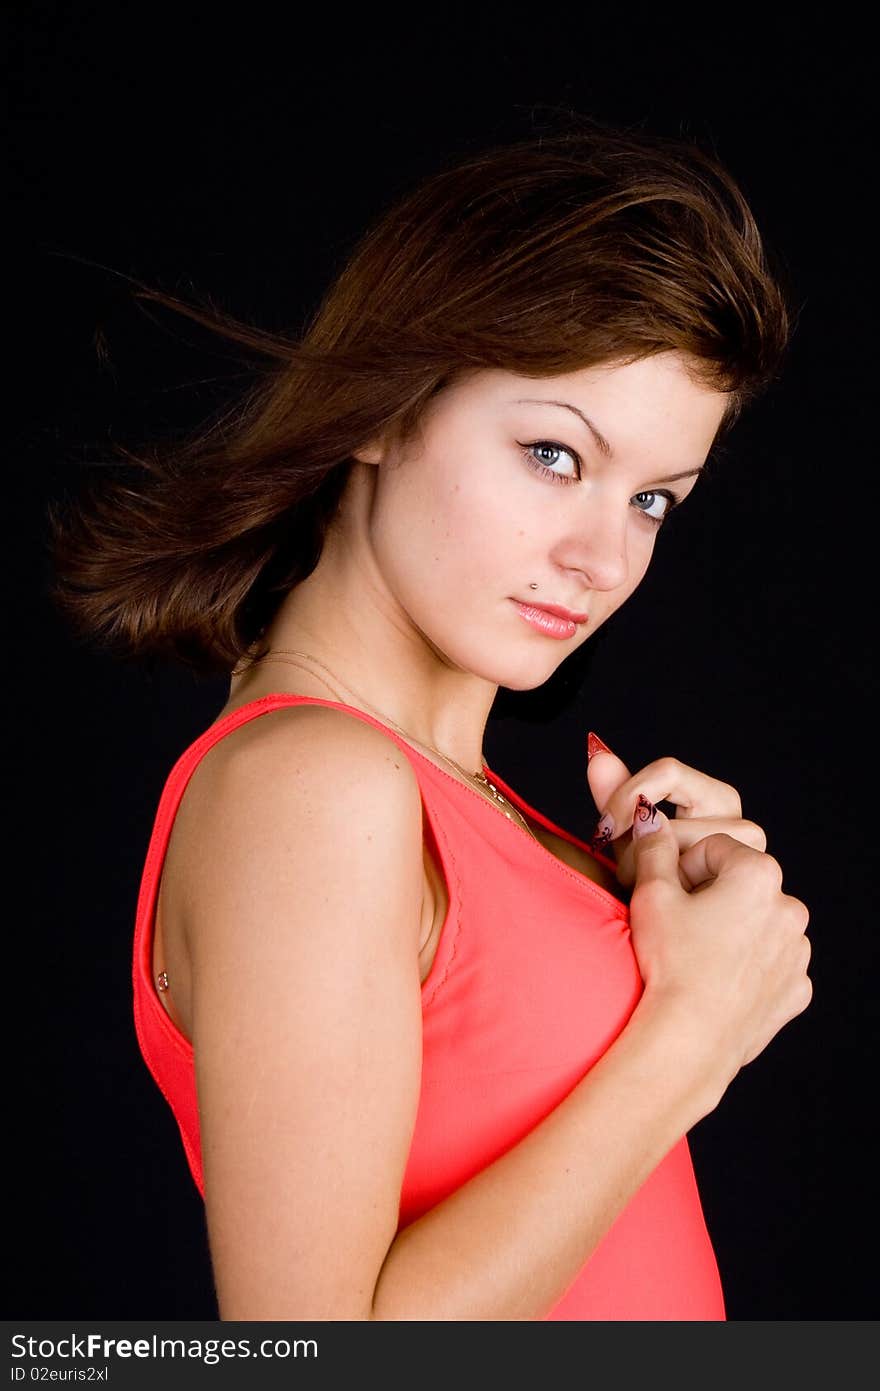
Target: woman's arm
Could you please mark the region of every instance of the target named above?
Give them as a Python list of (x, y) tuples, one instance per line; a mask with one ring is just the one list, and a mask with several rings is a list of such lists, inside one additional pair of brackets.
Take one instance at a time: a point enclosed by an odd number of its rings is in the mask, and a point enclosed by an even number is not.
[(516, 1146), (396, 1236), (400, 1190), (416, 1118), (420, 1082), (421, 1014), (418, 943), (423, 882), (422, 810), (417, 780), (409, 762), (379, 730), (330, 709), (309, 707), (280, 712), (242, 728), (218, 745), (200, 790), (199, 849), (186, 859), (187, 931), (193, 966), (193, 1027), (210, 1245), (221, 1319), (497, 1320), (541, 1318), (558, 1301), (630, 1198), (675, 1142), (716, 1103), (724, 1089), (690, 1039), (680, 1011), (645, 996), (618, 1040), (557, 1108)]
[(533, 1131), (500, 1158), (406, 1228), (395, 1238), (379, 1276), (370, 1317), (391, 1320), (533, 1320), (541, 1318), (559, 1301), (624, 1207), (668, 1151), (720, 1099), (694, 1066), (694, 1051), (686, 1047), (687, 1030), (679, 1027), (670, 1012), (643, 997), (618, 1039), (558, 1106)]
[(396, 1232), (400, 1191), (416, 1114), (420, 1084), (421, 1014), (418, 945), (424, 879), (420, 792), (408, 760), (385, 735), (361, 721), (322, 706), (274, 711), (227, 735), (202, 761), (197, 799), (198, 849), (187, 850), (183, 872), (187, 937), (192, 966), (192, 1019), (209, 1241), (221, 1319), (368, 1319), (377, 1274)]

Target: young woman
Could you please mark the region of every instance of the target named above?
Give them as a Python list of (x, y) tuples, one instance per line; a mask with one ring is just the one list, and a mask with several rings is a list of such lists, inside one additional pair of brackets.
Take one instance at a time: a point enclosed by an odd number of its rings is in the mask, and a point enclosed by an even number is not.
[(193, 438), (127, 460), (128, 472), (52, 509), (57, 599), (76, 626), (116, 652), (170, 655), (202, 671), (232, 673), (227, 704), (171, 770), (157, 813), (138, 900), (133, 967), (135, 1022), (143, 1056), (177, 1117), (193, 1178), (202, 1192), (221, 1319), (362, 1320), (724, 1319), (724, 1299), (687, 1149), (687, 1130), (718, 1105), (730, 1081), (811, 998), (806, 906), (782, 890), (782, 872), (733, 787), (667, 756), (631, 771), (593, 735), (587, 776), (602, 819), (589, 846), (531, 807), (485, 763), (483, 736), (497, 691), (538, 689), (631, 595), (647, 571), (660, 525), (695, 489), (711, 448), (778, 371), (791, 331), (786, 299), (741, 191), (715, 159), (694, 146), (585, 120), (577, 130), (482, 152), (423, 181), (368, 230), (299, 340), (276, 338), (152, 291), (144, 292), (275, 358), (261, 385)]

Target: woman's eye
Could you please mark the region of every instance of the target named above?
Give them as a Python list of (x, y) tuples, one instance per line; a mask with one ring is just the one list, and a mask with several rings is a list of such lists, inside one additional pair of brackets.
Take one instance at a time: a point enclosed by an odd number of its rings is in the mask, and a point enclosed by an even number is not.
[[(520, 445), (527, 463), (537, 472), (553, 481), (564, 483), (574, 482), (580, 480), (580, 458), (575, 452), (558, 443), (544, 440), (524, 445)], [(557, 472), (555, 466), (559, 461), (552, 456), (566, 455), (573, 465), (573, 472)]]
[[(581, 480), (581, 460), (575, 451), (554, 441), (543, 440), (527, 444), (519, 444), (527, 464), (537, 473), (555, 483), (569, 484)], [(679, 503), (680, 498), (668, 490), (651, 490), (638, 493), (632, 499), (636, 509), (650, 524), (659, 528), (672, 510)], [(565, 455), (573, 467), (573, 471), (565, 472), (557, 471), (556, 465), (564, 460)]]
[[(658, 526), (665, 520), (671, 510), (677, 505), (678, 499), (668, 491), (644, 491), (635, 495), (634, 499), (646, 518)], [(638, 501), (642, 499), (650, 499), (648, 507), (642, 507)], [(661, 511), (657, 513), (650, 511), (648, 508), (661, 505)]]

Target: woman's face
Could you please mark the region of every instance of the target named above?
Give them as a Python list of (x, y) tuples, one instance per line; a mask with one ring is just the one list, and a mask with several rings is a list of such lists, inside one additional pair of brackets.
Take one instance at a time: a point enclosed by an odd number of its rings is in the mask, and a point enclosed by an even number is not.
[[(677, 354), (667, 353), (624, 366), (602, 366), (551, 378), (527, 378), (499, 370), (483, 370), (436, 396), (424, 421), (421, 437), (396, 456), (359, 451), (357, 458), (379, 464), (369, 521), (370, 540), (375, 560), (394, 605), (445, 664), (515, 690), (536, 688), (631, 595), (648, 569), (661, 519), (694, 488), (721, 421), (728, 398), (693, 383)], [(560, 605), (588, 616), (568, 637), (551, 637), (525, 620), (515, 603)], [(610, 448), (607, 453), (578, 412), (588, 418)]]

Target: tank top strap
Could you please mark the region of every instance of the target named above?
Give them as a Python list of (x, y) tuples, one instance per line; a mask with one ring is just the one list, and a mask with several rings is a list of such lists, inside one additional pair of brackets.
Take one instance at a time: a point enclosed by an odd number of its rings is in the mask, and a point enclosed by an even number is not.
[[(279, 692), (258, 698), (242, 706), (214, 724), (191, 746), (197, 760), (204, 752), (222, 737), (241, 725), (269, 711), (280, 708), (305, 704), (322, 706), (342, 710), (372, 725), (390, 737), (407, 754), (415, 754), (421, 763), (433, 768), (437, 767), (416, 748), (386, 723), (355, 706), (328, 698)], [(203, 740), (208, 741), (203, 749), (199, 747)]]

